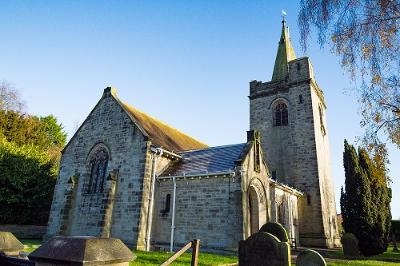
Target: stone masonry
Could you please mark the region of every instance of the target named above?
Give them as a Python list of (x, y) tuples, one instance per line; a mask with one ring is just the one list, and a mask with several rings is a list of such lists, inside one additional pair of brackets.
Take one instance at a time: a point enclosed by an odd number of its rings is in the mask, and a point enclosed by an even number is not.
[[(59, 176), (54, 194), (47, 232), (48, 237), (60, 234), (65, 218), (63, 214), (71, 212), (69, 235), (83, 235), (100, 236), (104, 230), (104, 226), (107, 222), (103, 218), (112, 215), (112, 224), (109, 235), (119, 238), (131, 245), (136, 245), (141, 215), (142, 196), (143, 192), (144, 173), (146, 166), (147, 143), (145, 138), (135, 126), (130, 118), (112, 96), (112, 89), (108, 88), (101, 99), (63, 151)], [(118, 171), (118, 187), (115, 193), (114, 206), (111, 213), (106, 213), (110, 211), (109, 201), (106, 197), (114, 185), (112, 179), (108, 179), (105, 184), (106, 188), (103, 193), (87, 193), (88, 182), (89, 178), (88, 159), (91, 151), (97, 145), (103, 145), (109, 150), (110, 156), (107, 177), (113, 171)], [(77, 186), (76, 207), (71, 211), (64, 208), (70, 196), (68, 182), (72, 176), (80, 176)]]
[[(315, 81), (313, 69), (308, 57), (302, 58), (287, 58), (287, 75), (270, 82), (251, 81), (250, 86), (250, 129), (261, 131), (263, 151), (266, 155), (268, 165), (278, 181), (299, 189), (304, 195), (299, 204), (299, 228), (301, 245), (320, 246), (332, 247), (339, 244), (334, 193), (330, 169), (329, 142), (325, 112), (326, 108), (323, 93)], [(278, 103), (284, 103), (288, 109), (288, 125), (274, 126), (274, 110)], [(283, 49), (290, 49), (291, 45), (283, 42), (289, 42), (288, 36), (282, 36), (280, 46), (285, 45)], [(288, 34), (284, 24), (283, 35)]]
[[(121, 101), (116, 95), (115, 89), (108, 87), (97, 104), (63, 150), (59, 175), (57, 180), (46, 234), (47, 238), (59, 235), (70, 236), (84, 236), (120, 238), (126, 244), (137, 249), (168, 249), (171, 238), (171, 226), (175, 229), (173, 245), (177, 248), (194, 239), (201, 239), (203, 249), (215, 251), (237, 251), (239, 241), (250, 237), (269, 221), (279, 221), (289, 233), (289, 237), (302, 245), (331, 247), (340, 244), (337, 231), (336, 211), (330, 169), (329, 144), (324, 96), (315, 79), (309, 58), (296, 58), (284, 21), (272, 81), (268, 82), (252, 81), (250, 85), (250, 129), (247, 133), (247, 142), (223, 146), (209, 147), (174, 128)], [(172, 224), (173, 180), (176, 180), (175, 225)]]

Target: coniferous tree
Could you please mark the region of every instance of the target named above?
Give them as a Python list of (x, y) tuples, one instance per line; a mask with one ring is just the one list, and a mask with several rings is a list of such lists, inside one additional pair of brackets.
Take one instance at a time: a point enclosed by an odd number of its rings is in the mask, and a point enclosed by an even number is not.
[(387, 184), (386, 170), (381, 161), (377, 161), (377, 157), (371, 160), (366, 149), (359, 149), (358, 154), (353, 146), (348, 144), (345, 140), (344, 162), (345, 174), (346, 178), (345, 183), (345, 189), (341, 191), (341, 200), (340, 200), (343, 218), (343, 226), (345, 231), (353, 234), (358, 238), (360, 251), (366, 256), (372, 256), (382, 253), (387, 249), (389, 236), (391, 215), (390, 210), (391, 191)]

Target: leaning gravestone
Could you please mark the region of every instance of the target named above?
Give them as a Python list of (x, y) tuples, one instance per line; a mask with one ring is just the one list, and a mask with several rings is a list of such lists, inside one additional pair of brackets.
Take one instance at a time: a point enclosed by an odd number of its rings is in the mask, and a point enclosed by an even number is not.
[(282, 242), (288, 242), (288, 236), (285, 228), (279, 223), (272, 222), (268, 222), (261, 227), (259, 231), (269, 233), (275, 236)]
[(281, 242), (278, 238), (273, 235), (269, 233), (263, 232), (259, 232), (250, 236), (247, 240), (243, 240), (239, 242), (239, 266), (291, 266), (290, 253), (290, 248), (288, 242)]
[(346, 233), (342, 236), (341, 240), (343, 251), (345, 257), (355, 257), (360, 255), (359, 247), (358, 244), (358, 240), (354, 234), (350, 233)]
[(306, 250), (301, 252), (297, 257), (296, 262), (296, 266), (325, 266), (327, 265), (323, 257), (317, 252), (313, 250), (309, 249)]
[(0, 231), (0, 253), (3, 253), (8, 256), (19, 256), (19, 253), (24, 249), (24, 245), (10, 232), (8, 232)]
[(35, 262), (35, 266), (57, 266), (67, 266), (75, 265), (79, 266), (92, 265), (128, 266), (130, 261), (135, 260), (133, 254), (129, 248), (123, 244), (123, 243), (120, 239), (108, 238), (84, 237), (55, 237), (46, 242), (28, 256), (30, 260)]

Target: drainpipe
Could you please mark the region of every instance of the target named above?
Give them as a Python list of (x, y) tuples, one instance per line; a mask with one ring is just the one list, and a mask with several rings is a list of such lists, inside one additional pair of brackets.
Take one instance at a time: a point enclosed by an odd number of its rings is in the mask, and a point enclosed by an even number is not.
[(174, 242), (174, 238), (175, 220), (175, 215), (176, 197), (176, 176), (172, 177), (173, 183), (173, 195), (172, 210), (172, 214), (171, 229), (170, 246), (170, 252), (173, 252)]
[(154, 201), (154, 196), (156, 172), (157, 162), (158, 157), (162, 156), (163, 152), (163, 150), (158, 148), (154, 150), (151, 150), (154, 152), (152, 160), (152, 167), (151, 186), (149, 198), (149, 204), (147, 221), (146, 242), (146, 251), (150, 251), (150, 241), (152, 222), (153, 211)]

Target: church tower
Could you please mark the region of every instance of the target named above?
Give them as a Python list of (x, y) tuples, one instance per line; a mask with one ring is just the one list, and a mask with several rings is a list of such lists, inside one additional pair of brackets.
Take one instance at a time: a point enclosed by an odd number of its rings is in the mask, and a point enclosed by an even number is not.
[(271, 82), (250, 81), (250, 130), (258, 130), (262, 134), (261, 143), (273, 179), (302, 191), (304, 195), (299, 204), (299, 219), (297, 223), (300, 234), (300, 245), (309, 246), (331, 247), (340, 245), (338, 231), (334, 190), (331, 176), (329, 142), (326, 117), (326, 106), (323, 92), (315, 81), (312, 65), (308, 57), (296, 58), (289, 36), (289, 31), (283, 18), (282, 25), (282, 31)]

